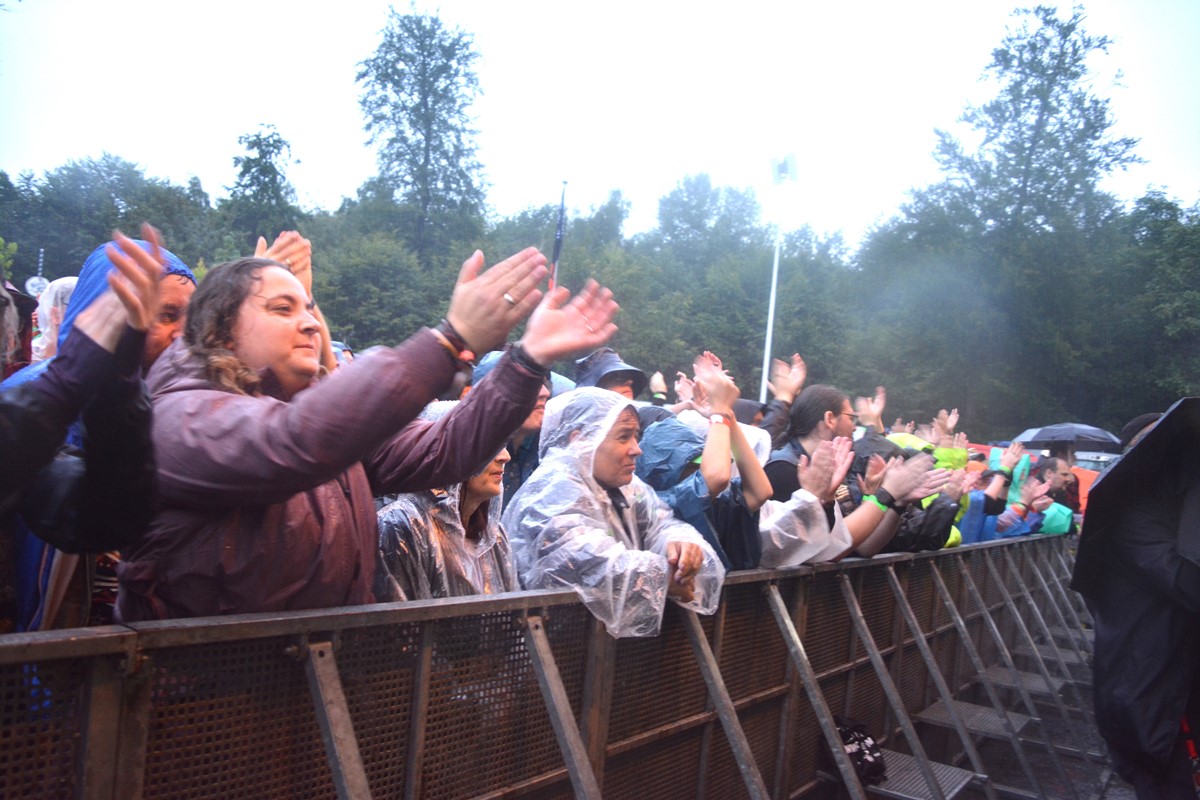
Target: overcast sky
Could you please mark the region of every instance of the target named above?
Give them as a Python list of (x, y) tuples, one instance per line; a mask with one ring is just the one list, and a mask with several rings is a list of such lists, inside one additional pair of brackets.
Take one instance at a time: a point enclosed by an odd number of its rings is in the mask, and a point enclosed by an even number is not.
[[(992, 91), (978, 80), (1018, 4), (1001, 0), (829, 3), (544, 2), (449, 0), (417, 5), (474, 34), (482, 94), (474, 109), (492, 209), (502, 215), (556, 201), (566, 179), (568, 208), (583, 213), (619, 188), (633, 207), (626, 234), (654, 227), (658, 201), (686, 175), (707, 172), (718, 185), (755, 189), (770, 219), (789, 229), (808, 223), (821, 232), (843, 231), (852, 244), (873, 224), (894, 215), (909, 189), (936, 181), (934, 127), (951, 128), (967, 103), (985, 101)], [(138, 163), (148, 175), (182, 184), (195, 174), (212, 197), (222, 196), (234, 180), (237, 137), (271, 123), (293, 146), (287, 173), (305, 207), (333, 209), (375, 171), (375, 152), (365, 144), (356, 65), (374, 51), (387, 18), (387, 3), (362, 0), (315, 4), (254, 0), (176, 3), (159, 0), (5, 0), (0, 22), (0, 171), (36, 173), (107, 152)], [(1098, 61), (1097, 90), (1112, 98), (1117, 135), (1140, 137), (1138, 153), (1149, 162), (1114, 178), (1105, 188), (1128, 200), (1159, 187), (1188, 206), (1200, 200), (1200, 47), (1200, 0), (1089, 0), (1087, 30), (1113, 38), (1109, 56)], [(801, 179), (781, 195), (770, 185), (770, 160), (794, 152)]]

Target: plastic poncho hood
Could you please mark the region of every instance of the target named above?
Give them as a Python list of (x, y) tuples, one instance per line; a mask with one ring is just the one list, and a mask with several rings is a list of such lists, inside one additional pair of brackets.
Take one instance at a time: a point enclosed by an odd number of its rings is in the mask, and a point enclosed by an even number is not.
[[(384, 568), (377, 571), (375, 594), (377, 598), (394, 598), (411, 600), (500, 593), (519, 589), (508, 540), (501, 527), (502, 494), (491, 498), (476, 512), (485, 526), (477, 538), (469, 537), (461, 519), (461, 498), (466, 481), (440, 488), (398, 495), (396, 499), (377, 512), (380, 553)], [(458, 405), (458, 401), (433, 402), (420, 414), (421, 420), (438, 421)]]
[(513, 498), (503, 517), (524, 588), (573, 588), (591, 612), (605, 623), (611, 635), (619, 637), (656, 635), (660, 629), (671, 570), (665, 555), (671, 542), (696, 544), (703, 552), (703, 565), (694, 580), (694, 598), (683, 606), (706, 614), (716, 610), (725, 572), (715, 552), (693, 527), (675, 518), (668, 507), (649, 486), (634, 475), (628, 485), (610, 489), (601, 486), (593, 474), (596, 451), (624, 411), (635, 408), (629, 400), (611, 391), (593, 388), (582, 388), (548, 401), (541, 436), (541, 464)]

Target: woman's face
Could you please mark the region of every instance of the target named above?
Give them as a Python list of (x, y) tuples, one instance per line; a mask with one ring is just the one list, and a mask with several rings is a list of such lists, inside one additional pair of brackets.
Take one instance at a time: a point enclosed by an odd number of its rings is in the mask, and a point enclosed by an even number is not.
[(263, 267), (256, 286), (243, 302), (233, 332), (234, 339), (231, 349), (240, 360), (253, 370), (269, 369), (276, 375), (288, 399), (307, 386), (319, 372), (319, 326), (311, 311), (313, 305), (299, 281), (283, 267)]
[(483, 500), (498, 496), (503, 488), (503, 478), (505, 465), (510, 461), (511, 457), (506, 448), (502, 448), (484, 470), (469, 479), (465, 482), (466, 493), (478, 499)]

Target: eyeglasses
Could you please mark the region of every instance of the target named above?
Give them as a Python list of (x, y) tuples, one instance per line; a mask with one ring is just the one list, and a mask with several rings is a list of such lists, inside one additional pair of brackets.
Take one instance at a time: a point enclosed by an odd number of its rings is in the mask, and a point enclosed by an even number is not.
[(859, 416), (857, 413), (847, 412), (839, 412), (839, 415), (846, 416), (850, 417), (857, 426), (859, 420)]

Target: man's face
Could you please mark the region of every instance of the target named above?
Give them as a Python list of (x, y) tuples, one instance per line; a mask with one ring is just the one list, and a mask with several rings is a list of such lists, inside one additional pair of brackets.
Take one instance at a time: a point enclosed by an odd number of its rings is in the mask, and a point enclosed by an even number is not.
[(543, 385), (540, 390), (533, 410), (523, 423), (520, 430), (524, 433), (528, 434), (540, 431), (544, 417), (545, 405), (551, 394), (550, 389)]
[(616, 488), (627, 485), (632, 481), (636, 465), (636, 459), (642, 452), (638, 443), (639, 425), (636, 413), (631, 409), (626, 409), (620, 415), (612, 428), (594, 453), (593, 476), (604, 488)]
[(833, 437), (852, 437), (857, 425), (858, 419), (852, 408), (848, 399), (843, 402), (843, 405), (835, 421), (833, 429)]
[(633, 378), (621, 373), (616, 373), (610, 377), (602, 378), (598, 383), (598, 388), (606, 389), (617, 393), (630, 400), (634, 399), (633, 385), (634, 383)]
[(1050, 491), (1057, 491), (1061, 489), (1069, 482), (1072, 477), (1072, 473), (1067, 463), (1060, 459), (1054, 469), (1047, 473), (1047, 479), (1050, 485)]
[(161, 279), (160, 293), (161, 305), (159, 313), (147, 330), (142, 365), (143, 371), (147, 371), (171, 343), (182, 334), (186, 317), (186, 309), (195, 290), (195, 284), (182, 275), (168, 274)]

